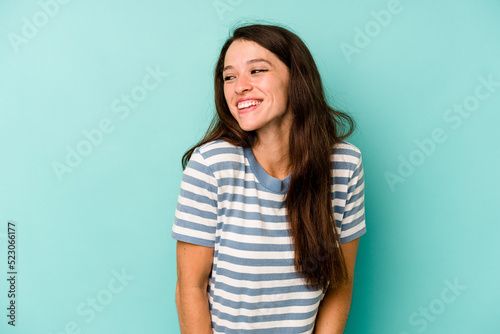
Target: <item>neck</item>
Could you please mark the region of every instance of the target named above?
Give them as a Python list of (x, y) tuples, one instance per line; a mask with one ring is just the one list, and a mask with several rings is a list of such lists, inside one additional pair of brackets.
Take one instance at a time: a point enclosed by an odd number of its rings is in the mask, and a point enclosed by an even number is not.
[(257, 133), (257, 139), (252, 149), (255, 157), (264, 170), (271, 176), (281, 180), (287, 177), (291, 171), (291, 163), (289, 153), (289, 138), (290, 126), (287, 124), (277, 130), (273, 128), (273, 131), (267, 131), (263, 129)]

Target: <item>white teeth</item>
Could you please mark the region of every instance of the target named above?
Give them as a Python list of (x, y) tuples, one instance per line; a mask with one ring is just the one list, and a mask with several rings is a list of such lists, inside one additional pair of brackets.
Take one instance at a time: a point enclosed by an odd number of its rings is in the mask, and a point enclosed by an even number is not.
[(250, 100), (246, 101), (238, 103), (238, 109), (241, 109), (246, 108), (252, 106), (261, 104), (261, 101), (253, 100)]

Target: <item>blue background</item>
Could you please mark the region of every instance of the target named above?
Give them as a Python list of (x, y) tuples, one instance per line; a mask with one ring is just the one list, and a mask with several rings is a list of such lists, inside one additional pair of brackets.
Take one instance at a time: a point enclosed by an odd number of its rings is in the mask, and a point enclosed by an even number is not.
[[(495, 0), (464, 1), (259, 1), (227, 0), (205, 1), (62, 1), (5, 1), (0, 2), (0, 240), (2, 276), (0, 289), (1, 333), (179, 333), (174, 298), (176, 276), (175, 243), (170, 234), (182, 170), (179, 162), (183, 153), (203, 135), (214, 112), (212, 72), (222, 43), (236, 24), (257, 22), (283, 24), (300, 35), (314, 54), (332, 105), (350, 113), (358, 121), (358, 130), (350, 140), (362, 150), (365, 172), (367, 234), (361, 238), (357, 264), (354, 298), (346, 333), (499, 333), (500, 290), (498, 286), (500, 247), (497, 241), (500, 226), (495, 207), (499, 182), (500, 60), (500, 2)], [(17, 223), (16, 327), (7, 325), (7, 221)], [(85, 152), (78, 158), (68, 158), (69, 151)], [(127, 107), (122, 97), (133, 96)], [(84, 132), (94, 134), (93, 145)]]

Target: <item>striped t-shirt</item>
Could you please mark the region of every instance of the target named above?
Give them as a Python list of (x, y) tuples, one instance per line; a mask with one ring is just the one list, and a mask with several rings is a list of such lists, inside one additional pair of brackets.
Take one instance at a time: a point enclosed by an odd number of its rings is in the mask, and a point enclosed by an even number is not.
[[(211, 314), (213, 333), (312, 333), (319, 305), (325, 291), (309, 288), (295, 270), (293, 244), (289, 232), (284, 201), (290, 177), (280, 180), (271, 176), (259, 165), (250, 148), (237, 147), (222, 140), (217, 140), (198, 147), (193, 153), (183, 174), (172, 233), (172, 237), (180, 241), (214, 248), (213, 268), (207, 289)], [(364, 209), (364, 183), (361, 150), (344, 140), (334, 148), (331, 156), (332, 204), (341, 244), (355, 239), (366, 233)]]

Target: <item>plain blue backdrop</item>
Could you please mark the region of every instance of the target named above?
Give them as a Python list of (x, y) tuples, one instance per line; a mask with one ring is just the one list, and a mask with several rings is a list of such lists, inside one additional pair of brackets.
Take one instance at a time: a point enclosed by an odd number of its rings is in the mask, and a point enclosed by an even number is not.
[[(362, 150), (365, 174), (367, 234), (360, 238), (353, 303), (346, 333), (499, 333), (500, 290), (498, 286), (500, 247), (497, 242), (500, 226), (495, 206), (499, 199), (500, 45), (500, 2), (494, 0), (464, 1), (387, 0), (379, 1), (248, 1), (240, 0), (188, 1), (121, 1), (5, 0), (0, 3), (0, 259), (4, 279), (0, 285), (1, 333), (68, 333), (179, 333), (174, 298), (176, 276), (175, 242), (170, 235), (182, 170), (179, 162), (183, 153), (203, 135), (214, 113), (212, 73), (220, 48), (234, 25), (253, 22), (282, 24), (296, 32), (307, 43), (317, 62), (332, 105), (352, 114), (359, 128), (350, 141)], [(8, 325), (7, 226), (8, 220), (16, 223), (16, 327)]]

